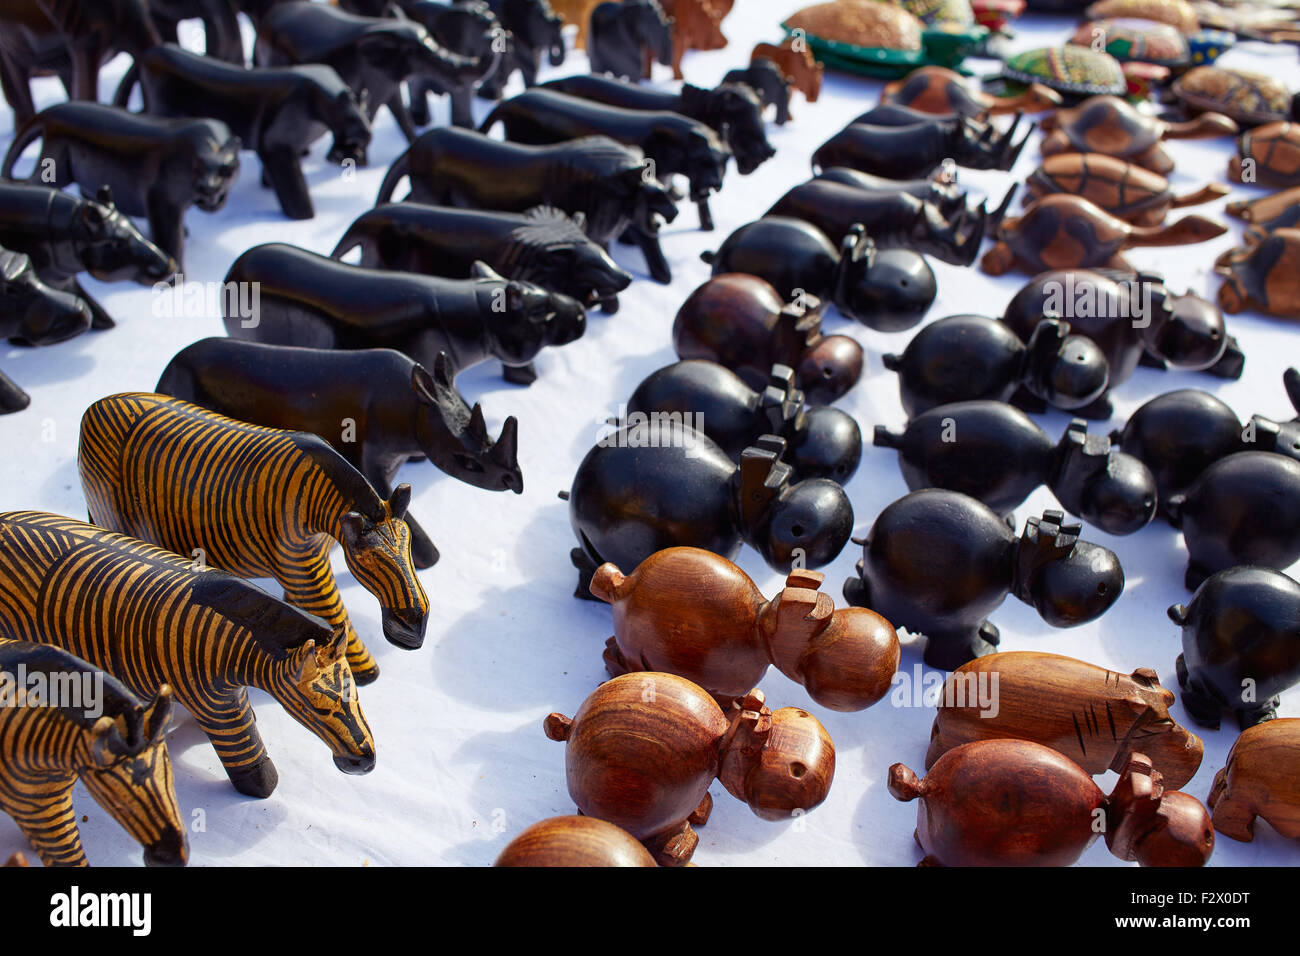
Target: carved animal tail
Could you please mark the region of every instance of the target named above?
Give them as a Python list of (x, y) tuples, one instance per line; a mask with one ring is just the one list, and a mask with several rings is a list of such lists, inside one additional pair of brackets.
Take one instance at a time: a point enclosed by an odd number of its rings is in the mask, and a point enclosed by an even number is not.
[(43, 136), (44, 130), (44, 121), (38, 113), (26, 121), (19, 129), (4, 159), (3, 165), (0, 169), (0, 177), (7, 179), (13, 179), (13, 168), (24, 151), (30, 144)]
[(1226, 195), (1230, 192), (1229, 188), (1225, 185), (1217, 183), (1211, 183), (1194, 192), (1172, 199), (1171, 207), (1179, 208), (1201, 204), (1214, 201)]
[(1297, 413), (1297, 420), (1300, 420), (1300, 371), (1293, 366), (1285, 370), (1283, 380), (1285, 389), (1291, 402)]
[(926, 791), (925, 780), (919, 780), (913, 771), (901, 763), (895, 763), (889, 769), (888, 773), (887, 790), (895, 799), (904, 802), (908, 802), (922, 796)]
[(1236, 135), (1239, 131), (1238, 124), (1226, 115), (1215, 112), (1204, 112), (1191, 121), (1170, 123), (1165, 134), (1166, 138), (1185, 138), (1214, 137)]
[(410, 161), (409, 157), (410, 153), (409, 149), (392, 162), (381, 185), (375, 204), (377, 206), (392, 202), (392, 195), (401, 179), (409, 174)]
[(1223, 235), (1228, 229), (1225, 225), (1198, 215), (1191, 215), (1183, 218), (1174, 223), (1162, 226), (1148, 227), (1132, 227), (1126, 246), (1165, 246), (1198, 243)]
[(330, 253), (330, 257), (336, 260), (341, 260), (353, 249), (363, 244), (364, 239), (355, 228), (355, 222), (339, 240), (334, 250)]
[(700, 253), (700, 259), (707, 264), (713, 265), (717, 255), (716, 251), (708, 250)]

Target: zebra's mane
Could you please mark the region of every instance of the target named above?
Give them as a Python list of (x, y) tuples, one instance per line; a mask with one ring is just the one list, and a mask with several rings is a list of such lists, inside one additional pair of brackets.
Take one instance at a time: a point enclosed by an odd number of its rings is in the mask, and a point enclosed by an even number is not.
[(84, 730), (90, 730), (101, 716), (107, 716), (116, 721), (121, 719), (127, 729), (124, 739), (130, 741), (140, 736), (143, 705), (120, 681), (96, 667), (58, 647), (50, 645), (14, 641), (0, 643), (0, 669), (10, 680), (18, 681), (20, 664), (26, 675), (40, 674), (49, 679), (57, 679), (69, 674), (81, 675), (85, 674), (102, 675), (100, 686), (95, 689), (101, 695), (98, 701), (101, 710), (93, 716), (86, 711), (95, 700), (82, 700), (82, 706), (67, 706), (50, 708), (65, 719)]
[(349, 503), (351, 508), (377, 523), (383, 521), (387, 516), (383, 500), (366, 478), (324, 439), (317, 435), (305, 432), (291, 433), (299, 450), (306, 454), (329, 479), (341, 496)]
[(220, 571), (208, 570), (197, 574), (191, 592), (191, 602), (210, 609), (222, 617), (248, 631), (258, 646), (274, 660), (282, 660), (311, 638), (323, 643), (332, 639), (333, 632), (324, 622), (310, 614), (277, 599), (252, 583)]

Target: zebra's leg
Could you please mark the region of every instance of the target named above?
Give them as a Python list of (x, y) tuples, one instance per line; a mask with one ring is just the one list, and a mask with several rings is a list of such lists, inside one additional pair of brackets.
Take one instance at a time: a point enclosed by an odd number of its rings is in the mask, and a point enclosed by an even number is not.
[(240, 687), (234, 694), (222, 697), (205, 697), (197, 700), (178, 691), (177, 698), (191, 713), (210, 740), (234, 788), (243, 795), (258, 798), (268, 798), (274, 791), (278, 782), (278, 775), (256, 726), (256, 719), (245, 689)]
[(12, 817), (45, 866), (89, 866), (81, 843), (71, 796), (76, 777), (70, 774), (63, 778), (43, 778), (31, 781), (9, 781), (0, 797), (0, 807)]
[(347, 641), (347, 660), (357, 685), (371, 684), (379, 675), (379, 665), (356, 633), (339, 593), (329, 559), (329, 543), (317, 551), (301, 556), (295, 564), (281, 568), (276, 577), (285, 589), (285, 600), (325, 621), (337, 632), (345, 633)]

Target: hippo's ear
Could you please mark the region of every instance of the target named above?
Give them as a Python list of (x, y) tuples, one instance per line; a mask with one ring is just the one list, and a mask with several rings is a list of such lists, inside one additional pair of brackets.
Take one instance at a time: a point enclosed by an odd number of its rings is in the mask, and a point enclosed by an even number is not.
[(504, 280), (504, 277), (498, 273), (487, 263), (481, 260), (475, 260), (471, 267), (471, 278), (479, 279)]

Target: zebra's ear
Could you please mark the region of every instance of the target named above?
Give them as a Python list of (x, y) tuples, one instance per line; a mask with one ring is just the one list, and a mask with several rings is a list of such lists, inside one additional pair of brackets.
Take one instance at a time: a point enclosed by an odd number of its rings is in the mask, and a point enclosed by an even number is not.
[(121, 737), (111, 717), (101, 716), (91, 729), (91, 755), (97, 765), (104, 768), (110, 767), (118, 761), (124, 749)]
[(402, 519), (406, 514), (411, 498), (411, 487), (407, 482), (398, 485), (389, 498), (388, 507), (394, 519)]
[(367, 531), (367, 520), (361, 513), (354, 511), (349, 511), (340, 518), (343, 543), (356, 545)]
[(291, 670), (299, 684), (308, 683), (317, 677), (318, 670), (316, 656), (316, 643), (314, 639), (309, 639), (303, 644), (293, 650), (290, 665)]
[(143, 715), (143, 726), (145, 739), (150, 742), (162, 739), (169, 722), (173, 705), (173, 692), (169, 685), (163, 684), (152, 704), (147, 707)]

